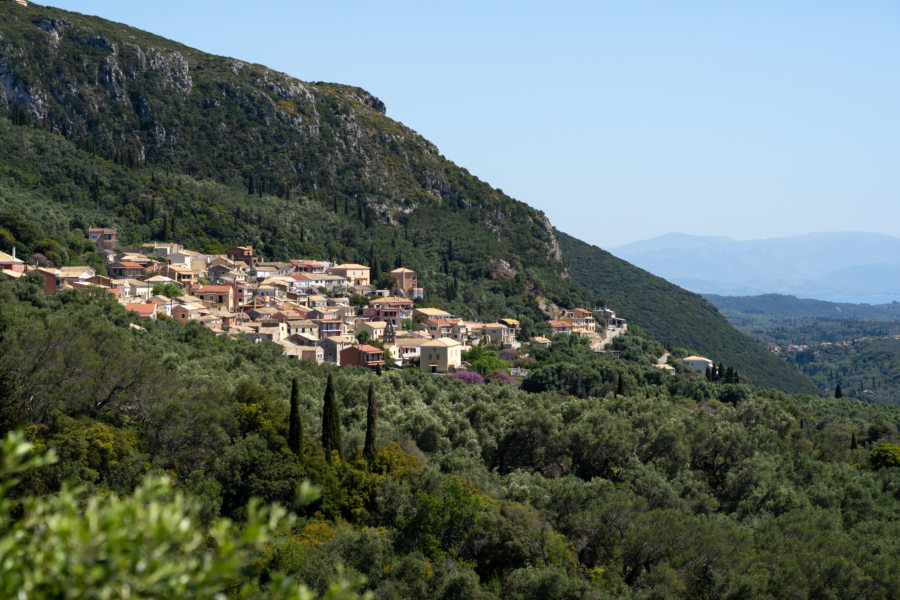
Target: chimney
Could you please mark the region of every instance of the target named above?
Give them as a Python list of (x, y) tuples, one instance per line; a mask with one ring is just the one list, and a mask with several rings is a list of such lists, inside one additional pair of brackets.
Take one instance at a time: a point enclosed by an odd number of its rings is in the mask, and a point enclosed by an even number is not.
[(15, 261), (16, 257), (16, 250), (15, 246), (13, 246), (12, 251), (12, 257)]

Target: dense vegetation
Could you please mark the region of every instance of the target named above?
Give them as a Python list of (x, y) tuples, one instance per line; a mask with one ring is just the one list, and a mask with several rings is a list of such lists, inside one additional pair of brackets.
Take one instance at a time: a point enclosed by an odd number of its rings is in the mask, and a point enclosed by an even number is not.
[(616, 310), (619, 315), (639, 324), (650, 336), (669, 346), (679, 346), (691, 349), (717, 362), (721, 361), (736, 368), (757, 384), (790, 392), (814, 392), (815, 388), (810, 380), (766, 351), (765, 347), (738, 333), (713, 306), (696, 294), (684, 290), (660, 278), (616, 258), (609, 253), (557, 231), (557, 236), (569, 263), (572, 278)]
[[(709, 297), (737, 329), (764, 343), (776, 345), (785, 360), (809, 375), (819, 388), (830, 394), (840, 385), (844, 394), (879, 402), (900, 402), (900, 337), (900, 304), (870, 305), (839, 304), (774, 295), (756, 297)], [(788, 351), (789, 346), (803, 346), (799, 351), (795, 347)]]
[[(164, 320), (141, 322), (115, 304), (73, 291), (46, 298), (29, 279), (0, 283), (0, 402), (3, 430), (21, 428), (39, 453), (51, 447), (61, 460), (22, 475), (15, 496), (54, 495), (66, 481), (81, 485), (80, 494), (140, 494), (150, 502), (166, 502), (146, 479), (164, 473), (188, 496), (193, 518), (211, 528), (224, 516), (243, 524), (259, 518), (250, 498), (295, 508), (297, 519), (272, 525), (261, 547), (250, 541), (230, 588), (233, 593), (276, 595), (271, 582), (303, 582), (319, 594), (334, 580), (364, 576), (376, 597), (527, 598), (816, 596), (890, 598), (900, 593), (898, 561), (900, 478), (891, 450), (900, 439), (900, 408), (762, 391), (746, 384), (723, 384), (683, 373), (669, 375), (650, 366), (661, 347), (635, 332), (615, 341), (622, 357), (594, 354), (576, 338), (558, 337), (552, 350), (534, 350), (521, 391), (510, 385), (475, 385), (413, 371), (375, 375), (354, 369), (336, 370), (281, 358), (275, 345), (215, 337), (201, 327)], [(334, 451), (328, 461), (320, 441), (327, 378), (333, 378), (341, 429), (343, 459)], [(300, 456), (290, 446), (288, 398), (295, 378), (304, 439)], [(371, 461), (362, 456), (371, 384), (378, 403), (377, 450)], [(318, 486), (322, 497), (303, 507), (310, 493), (297, 486), (306, 479)]]
[(826, 320), (851, 321), (875, 321), (879, 322), (900, 321), (900, 302), (878, 305), (839, 303), (774, 294), (767, 294), (756, 296), (723, 296), (707, 294), (703, 296), (728, 316), (731, 312), (738, 314), (756, 315), (762, 318), (778, 321), (790, 319), (815, 318)]

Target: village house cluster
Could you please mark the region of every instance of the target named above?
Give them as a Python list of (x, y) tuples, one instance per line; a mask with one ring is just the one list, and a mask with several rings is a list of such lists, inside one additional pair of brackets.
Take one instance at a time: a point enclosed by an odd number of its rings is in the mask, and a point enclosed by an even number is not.
[[(386, 363), (386, 352), (397, 366), (417, 365), (428, 372), (449, 373), (462, 367), (462, 353), (475, 344), (488, 343), (505, 348), (520, 347), (521, 326), (515, 318), (504, 318), (492, 323), (468, 321), (439, 308), (416, 306), (414, 301), (425, 297), (415, 272), (405, 267), (390, 271), (395, 283), (391, 289), (377, 289), (372, 285), (369, 266), (303, 259), (282, 262), (262, 261), (251, 246), (234, 246), (221, 256), (195, 252), (175, 243), (150, 243), (133, 252), (117, 251), (116, 231), (106, 228), (90, 228), (89, 237), (107, 261), (108, 276), (100, 276), (90, 266), (30, 267), (16, 257), (0, 253), (0, 270), (15, 278), (32, 269), (43, 274), (45, 292), (88, 288), (110, 294), (128, 310), (150, 319), (169, 318), (184, 322), (196, 321), (219, 335), (245, 335), (279, 344), (287, 357), (380, 370)], [(594, 311), (576, 308), (549, 322), (553, 333), (573, 333), (590, 338), (595, 351), (604, 352), (604, 345), (627, 326), (609, 309)], [(171, 297), (157, 292), (174, 285), (183, 295)], [(550, 345), (550, 339), (536, 336), (531, 343)], [(603, 318), (609, 331), (597, 331), (597, 320)], [(351, 303), (351, 297), (366, 297), (367, 304)]]

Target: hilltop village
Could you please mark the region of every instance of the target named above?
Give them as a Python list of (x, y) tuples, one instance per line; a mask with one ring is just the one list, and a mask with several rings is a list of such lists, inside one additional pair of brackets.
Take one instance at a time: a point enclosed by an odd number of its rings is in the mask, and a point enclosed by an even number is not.
[[(0, 267), (7, 276), (17, 277), (33, 270), (43, 275), (45, 293), (68, 289), (89, 289), (113, 297), (128, 310), (148, 319), (172, 319), (184, 322), (196, 321), (219, 335), (246, 335), (257, 341), (265, 340), (280, 345), (285, 356), (341, 366), (357, 366), (378, 370), (387, 367), (417, 367), (432, 373), (453, 373), (464, 368), (462, 354), (474, 346), (490, 344), (501, 349), (518, 350), (523, 342), (550, 346), (550, 338), (538, 335), (524, 340), (519, 321), (512, 316), (488, 323), (467, 320), (427, 303), (414, 270), (397, 268), (373, 282), (369, 265), (343, 264), (300, 258), (282, 262), (262, 261), (251, 246), (233, 246), (223, 255), (202, 254), (175, 243), (147, 243), (137, 249), (119, 247), (114, 229), (91, 228), (88, 235), (106, 262), (107, 275), (99, 275), (91, 266), (31, 266), (14, 256), (0, 253)], [(591, 309), (562, 310), (547, 323), (551, 335), (570, 333), (586, 337), (594, 350), (601, 353), (612, 339), (627, 330), (627, 323), (608, 308)]]

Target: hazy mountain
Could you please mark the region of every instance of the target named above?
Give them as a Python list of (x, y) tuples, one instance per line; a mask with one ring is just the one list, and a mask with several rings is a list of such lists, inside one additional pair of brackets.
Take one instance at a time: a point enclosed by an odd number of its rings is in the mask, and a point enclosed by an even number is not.
[(829, 300), (853, 299), (858, 302), (881, 303), (900, 298), (900, 238), (879, 234), (851, 232), (838, 232), (744, 241), (721, 237), (705, 237), (682, 234), (668, 234), (644, 241), (628, 244), (611, 249), (612, 254), (698, 293), (729, 295), (748, 295), (776, 293)]

